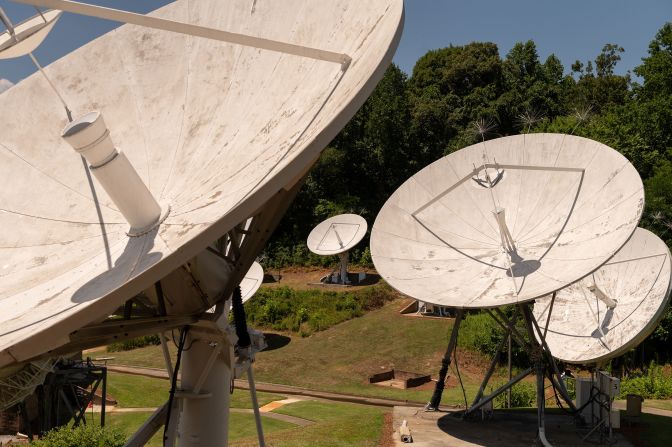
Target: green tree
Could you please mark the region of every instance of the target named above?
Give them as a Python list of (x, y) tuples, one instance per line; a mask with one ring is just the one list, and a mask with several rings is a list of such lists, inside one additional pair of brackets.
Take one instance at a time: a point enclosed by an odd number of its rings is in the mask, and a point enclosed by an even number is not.
[(495, 116), (493, 102), (502, 92), (502, 65), (497, 46), (492, 43), (473, 43), (463, 46), (453, 46), (428, 52), (416, 62), (408, 87), (411, 115), (410, 138), (416, 150), (416, 157), (421, 167), (456, 149), (475, 142), (475, 137), (469, 129), (470, 123), (484, 116)]

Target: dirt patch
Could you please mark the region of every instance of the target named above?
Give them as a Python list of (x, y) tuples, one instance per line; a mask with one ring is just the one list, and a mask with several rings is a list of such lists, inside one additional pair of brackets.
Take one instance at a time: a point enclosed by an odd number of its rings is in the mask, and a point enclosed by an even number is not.
[[(374, 269), (352, 266), (348, 269), (351, 274), (363, 272), (367, 273), (367, 277), (361, 285), (354, 286), (324, 285), (319, 284), (321, 278), (332, 272), (334, 268), (304, 267), (289, 267), (281, 269), (271, 269), (266, 272), (266, 276), (262, 287), (288, 287), (299, 290), (320, 289), (345, 292), (355, 290), (374, 285), (380, 282), (380, 277)], [(276, 279), (270, 279), (271, 276)]]
[(381, 436), (378, 445), (380, 447), (395, 447), (394, 439), (393, 416), (392, 411), (384, 414), (383, 426), (381, 432)]

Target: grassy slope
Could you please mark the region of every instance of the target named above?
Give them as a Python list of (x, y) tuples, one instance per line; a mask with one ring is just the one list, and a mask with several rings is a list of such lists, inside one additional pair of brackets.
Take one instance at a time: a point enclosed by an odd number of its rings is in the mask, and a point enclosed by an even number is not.
[[(108, 374), (108, 393), (118, 401), (118, 406), (124, 408), (144, 408), (157, 407), (165, 403), (168, 398), (170, 384), (168, 380), (114, 373)], [(231, 408), (252, 408), (251, 400), (249, 393), (243, 390), (237, 390), (231, 397)], [(258, 398), (260, 407), (272, 401), (283, 399), (284, 396), (270, 393), (258, 392)]]
[[(452, 323), (446, 320), (413, 318), (399, 315), (400, 301), (395, 301), (361, 317), (343, 323), (307, 338), (292, 337), (292, 341), (285, 348), (259, 353), (255, 371), (259, 380), (339, 392), (410, 400), (423, 402), (429, 398), (431, 391), (401, 390), (368, 385), (368, 377), (372, 374), (391, 368), (436, 375), (446, 343), (447, 333)], [(460, 392), (454, 387), (446, 390), (446, 401), (457, 402), (462, 400)], [(475, 382), (467, 377), (471, 389)]]
[[(421, 402), (427, 401), (431, 394), (431, 390), (400, 390), (369, 385), (367, 380), (370, 375), (393, 367), (399, 369), (436, 376), (447, 340), (447, 334), (453, 322), (440, 319), (425, 319), (401, 316), (398, 312), (403, 303), (396, 300), (362, 317), (350, 320), (306, 338), (293, 336), (289, 344), (277, 350), (258, 353), (254, 376), (260, 381), (285, 384), (338, 392), (378, 397), (384, 397)], [(115, 354), (112, 363), (159, 368), (163, 368), (164, 364), (160, 348), (153, 346)], [(460, 358), (460, 366), (469, 395), (476, 391), (479, 376), (468, 372), (468, 365), (463, 365), (466, 358)], [(460, 387), (449, 386), (444, 393), (444, 402), (454, 404), (463, 403)], [(480, 376), (482, 367), (477, 369)]]

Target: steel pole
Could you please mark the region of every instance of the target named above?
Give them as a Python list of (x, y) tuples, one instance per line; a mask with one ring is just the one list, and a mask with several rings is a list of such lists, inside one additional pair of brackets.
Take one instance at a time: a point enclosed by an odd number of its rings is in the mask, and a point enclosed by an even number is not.
[(429, 402), (425, 407), (425, 411), (438, 411), (441, 400), (449, 367), (451, 362), (451, 357), (456, 345), (458, 332), (464, 313), (464, 309), (458, 309), (456, 313), (456, 317), (452, 328), (451, 335), (447, 349), (442, 360), (442, 366), (440, 370), (439, 375), (434, 392)]

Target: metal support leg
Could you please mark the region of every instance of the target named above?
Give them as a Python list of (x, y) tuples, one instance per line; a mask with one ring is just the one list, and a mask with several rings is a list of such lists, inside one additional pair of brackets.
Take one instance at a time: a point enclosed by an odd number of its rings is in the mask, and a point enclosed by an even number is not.
[[(545, 379), (544, 368), (544, 343), (538, 344), (534, 343), (536, 339), (534, 329), (538, 327), (528, 304), (521, 304), (520, 306), (524, 319), (526, 328), (530, 339), (531, 353), (534, 359), (535, 365), (537, 385), (538, 438), (543, 446), (551, 447), (551, 445), (547, 440), (545, 434), (545, 418), (544, 414), (545, 404), (545, 388), (544, 383)], [(541, 331), (539, 331), (539, 338), (543, 340)]]
[(166, 367), (168, 373), (169, 379), (172, 383), (173, 373), (173, 368), (166, 337), (164, 333), (160, 333), (159, 336), (161, 343), (162, 351)]
[(451, 335), (447, 349), (442, 360), (442, 366), (440, 370), (439, 375), (434, 392), (429, 403), (425, 407), (425, 411), (438, 411), (443, 391), (445, 386), (445, 382), (451, 361), (451, 357), (456, 346), (459, 327), (463, 318), (464, 313), (464, 309), (458, 309), (456, 313), (456, 317), (452, 328)]
[(508, 382), (497, 389), (494, 392), (487, 396), (482, 398), (479, 402), (473, 405), (465, 411), (464, 415), (465, 417), (471, 414), (493, 400), (499, 395), (510, 388), (531, 373), (533, 369), (532, 368), (528, 368), (514, 377)]
[[(472, 406), (476, 405), (483, 395), (486, 387), (499, 362), (499, 356), (508, 337), (504, 337), (501, 341), (499, 345), (488, 370), (480, 386), (477, 394), (472, 404)], [(511, 380), (511, 378), (508, 379)]]
[[(537, 332), (540, 341), (545, 355), (550, 365), (555, 378), (552, 382), (571, 410), (575, 411), (576, 407), (571, 398), (562, 380), (560, 372), (545, 339), (546, 333), (547, 333), (548, 321), (543, 334), (536, 320), (532, 316), (531, 322)], [(548, 320), (550, 320), (550, 313), (552, 310), (553, 299), (549, 313)], [(530, 334), (532, 338), (535, 334)]]
[(255, 421), (257, 430), (259, 445), (261, 447), (265, 447), (265, 441), (261, 416), (257, 397), (256, 386), (253, 375), (252, 366), (251, 363), (247, 370), (247, 374), (249, 386), (255, 417)]
[(347, 269), (348, 265), (349, 257), (349, 252), (346, 252), (339, 254), (340, 264), (340, 283), (345, 285), (350, 283)]
[(545, 407), (545, 400), (544, 371), (543, 360), (541, 357), (536, 360), (536, 369), (537, 391), (538, 422), (538, 436), (542, 445), (546, 447), (551, 447), (551, 444), (547, 440), (545, 434), (545, 417), (544, 413)]
[(101, 370), (102, 376), (102, 387), (101, 412), (100, 421), (101, 427), (105, 427), (106, 410), (107, 388), (107, 368), (104, 366)]

